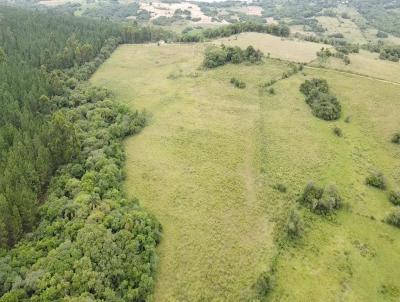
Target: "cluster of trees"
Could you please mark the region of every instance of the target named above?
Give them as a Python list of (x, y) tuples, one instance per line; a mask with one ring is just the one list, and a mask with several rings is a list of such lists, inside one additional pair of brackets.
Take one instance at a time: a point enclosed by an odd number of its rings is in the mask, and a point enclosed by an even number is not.
[(396, 45), (387, 45), (383, 47), (382, 47), (380, 51), (380, 59), (385, 60), (389, 60), (395, 62), (399, 62), (400, 58), (400, 46)]
[(313, 212), (322, 215), (326, 215), (331, 213), (338, 209), (342, 206), (342, 199), (335, 185), (330, 185), (325, 188), (317, 187), (313, 182), (309, 182), (307, 185), (298, 201), (299, 203), (308, 208)]
[(245, 32), (253, 32), (266, 33), (278, 36), (288, 37), (290, 33), (290, 30), (288, 26), (284, 24), (266, 24), (251, 22), (238, 22), (240, 23), (230, 24), (225, 26), (221, 26), (214, 28), (208, 28), (203, 30), (199, 32), (183, 34), (178, 40), (181, 42), (197, 42), (201, 41), (205, 39), (212, 39), (220, 37), (226, 37), (238, 34)]
[[(0, 105), (2, 109), (0, 122), (0, 301), (145, 301), (151, 299), (155, 261), (155, 248), (160, 239), (160, 226), (154, 218), (140, 208), (137, 201), (124, 198), (121, 187), (124, 154), (120, 143), (124, 137), (138, 132), (145, 125), (145, 117), (142, 113), (130, 111), (114, 102), (106, 91), (93, 88), (82, 82), (103, 62), (118, 44), (120, 32), (112, 23), (8, 8), (0, 8), (0, 44), (3, 48), (0, 52)], [(60, 69), (58, 57), (65, 52), (71, 53), (73, 66), (67, 69)], [(77, 50), (87, 44), (91, 46), (90, 54), (81, 61)]]
[(339, 51), (333, 52), (328, 48), (324, 48), (324, 47), (319, 51), (317, 53), (317, 58), (318, 56), (321, 60), (325, 60), (330, 57), (335, 57), (343, 60), (343, 62), (347, 65), (351, 63), (349, 56)]
[(369, 43), (361, 46), (365, 49), (372, 52), (379, 53), (380, 55), (380, 59), (385, 60), (389, 60), (394, 62), (398, 62), (400, 59), (400, 46), (396, 45), (389, 45), (380, 40), (378, 42), (374, 43)]
[(328, 83), (325, 79), (313, 79), (311, 80), (307, 80), (300, 85), (300, 90), (306, 97), (306, 103), (311, 107), (312, 111), (315, 116), (324, 120), (336, 120), (340, 118), (341, 114), (341, 106), (339, 102), (336, 97), (330, 94)]
[(263, 57), (263, 53), (259, 50), (255, 50), (253, 46), (249, 46), (244, 50), (237, 46), (233, 47), (227, 47), (224, 45), (219, 46), (211, 46), (206, 49), (204, 58), (203, 63), (203, 67), (208, 68), (213, 68), (224, 65), (228, 63), (239, 64), (245, 61), (252, 63), (256, 63), (261, 61)]

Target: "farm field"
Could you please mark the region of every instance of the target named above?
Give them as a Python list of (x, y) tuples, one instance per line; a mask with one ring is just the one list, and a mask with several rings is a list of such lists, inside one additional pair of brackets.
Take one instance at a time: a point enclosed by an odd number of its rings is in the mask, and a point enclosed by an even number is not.
[[(389, 143), (392, 134), (400, 128), (400, 86), (329, 70), (305, 68), (304, 72), (276, 82), (273, 95), (260, 91), (259, 84), (278, 78), (288, 69), (288, 62), (267, 58), (262, 65), (228, 65), (211, 70), (199, 70), (206, 44), (182, 45), (122, 45), (91, 79), (92, 84), (110, 89), (118, 100), (135, 109), (145, 109), (150, 115), (149, 124), (142, 133), (124, 142), (127, 155), (125, 189), (128, 194), (138, 197), (142, 205), (155, 215), (163, 226), (163, 239), (159, 249), (159, 267), (156, 282), (155, 301), (250, 301), (256, 297), (252, 286), (260, 274), (268, 269), (278, 248), (274, 240), (277, 223), (285, 217), (289, 208), (293, 207), (307, 182), (312, 180), (319, 184), (335, 183), (344, 199), (346, 206), (331, 218), (322, 218), (300, 208), (305, 218), (306, 233), (298, 243), (285, 246), (277, 259), (276, 281), (270, 297), (272, 301), (395, 301), (399, 299), (400, 288), (395, 281), (400, 279), (400, 260), (397, 256), (400, 251), (399, 231), (381, 221), (392, 207), (385, 193), (368, 187), (363, 183), (370, 170), (379, 169), (387, 177), (390, 189), (400, 185), (400, 149)], [(343, 118), (336, 122), (321, 121), (312, 115), (298, 88), (303, 81), (313, 77), (324, 77), (343, 106)], [(320, 45), (311, 43), (316, 49), (303, 42), (277, 40), (262, 34), (244, 34), (235, 39), (221, 39), (214, 42), (244, 46), (251, 44), (274, 57), (302, 62), (312, 60)], [(235, 89), (228, 81), (234, 76), (246, 82), (246, 89)], [(334, 136), (332, 130), (335, 125), (343, 130), (343, 137)], [(272, 188), (277, 184), (285, 184), (287, 192), (281, 193)], [(305, 47), (283, 47), (289, 44)], [(348, 115), (350, 123), (343, 122)], [(395, 78), (398, 71), (391, 71)]]
[(251, 44), (257, 49), (261, 49), (267, 56), (268, 52), (272, 58), (277, 58), (294, 62), (307, 63), (317, 58), (316, 52), (327, 45), (315, 43), (288, 39), (260, 33), (242, 33), (235, 37), (222, 38), (214, 41), (214, 43), (222, 43), (231, 46), (238, 46), (244, 48)]

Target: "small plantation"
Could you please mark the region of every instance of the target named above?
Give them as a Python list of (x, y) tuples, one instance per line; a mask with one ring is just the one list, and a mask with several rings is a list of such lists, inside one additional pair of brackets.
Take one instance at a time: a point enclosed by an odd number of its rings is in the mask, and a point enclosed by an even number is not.
[(300, 90), (306, 97), (305, 101), (311, 108), (314, 115), (319, 118), (327, 121), (336, 120), (340, 118), (341, 114), (341, 106), (339, 102), (335, 96), (331, 95), (329, 91), (329, 87), (327, 81), (323, 79), (313, 79), (311, 80), (307, 80), (300, 86)]
[(326, 215), (331, 213), (338, 209), (342, 206), (342, 199), (335, 185), (330, 185), (325, 188), (318, 187), (312, 182), (307, 184), (302, 195), (298, 201), (304, 206), (310, 209), (314, 213), (322, 215)]
[(204, 58), (203, 63), (203, 68), (215, 68), (224, 65), (228, 63), (239, 64), (243, 62), (248, 62), (253, 64), (261, 61), (263, 57), (263, 53), (259, 50), (255, 50), (253, 46), (249, 46), (244, 50), (237, 46), (233, 47), (227, 47), (224, 45), (219, 46), (211, 46), (206, 49)]

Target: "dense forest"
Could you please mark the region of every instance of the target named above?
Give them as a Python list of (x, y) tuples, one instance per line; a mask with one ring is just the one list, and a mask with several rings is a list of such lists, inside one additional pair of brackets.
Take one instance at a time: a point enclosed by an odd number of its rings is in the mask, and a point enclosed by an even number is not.
[(141, 42), (158, 36), (145, 29), (133, 27), (126, 28), (115, 23), (0, 7), (0, 20), (0, 105), (2, 109), (0, 126), (0, 301), (55, 301), (62, 298), (66, 301), (98, 300), (115, 301), (145, 300), (152, 292), (152, 277), (155, 259), (154, 249), (159, 239), (160, 228), (157, 222), (139, 207), (136, 200), (125, 199), (120, 188), (124, 156), (121, 146), (121, 138), (139, 131), (145, 125), (145, 115), (131, 111), (115, 103), (107, 92), (90, 87), (84, 82), (122, 41)]

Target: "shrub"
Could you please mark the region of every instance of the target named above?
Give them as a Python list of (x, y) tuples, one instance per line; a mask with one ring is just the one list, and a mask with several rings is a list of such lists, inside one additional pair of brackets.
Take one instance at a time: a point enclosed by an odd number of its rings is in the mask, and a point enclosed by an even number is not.
[(325, 215), (331, 213), (342, 206), (342, 200), (336, 186), (332, 185), (329, 186), (324, 189), (317, 186), (311, 182), (307, 184), (307, 185), (302, 195), (299, 200), (300, 203), (307, 207), (313, 212), (321, 215)]
[(351, 121), (351, 116), (347, 116), (344, 121), (347, 123), (350, 123)]
[(259, 297), (263, 297), (267, 296), (272, 290), (273, 288), (273, 276), (271, 272), (265, 272), (261, 273), (256, 282), (254, 286), (257, 293)]
[(396, 144), (400, 144), (400, 132), (396, 133), (395, 133), (392, 138), (391, 141), (392, 143)]
[(232, 79), (231, 77), (230, 83), (231, 83), (237, 88), (242, 89), (246, 88), (246, 83), (240, 80), (233, 77)]
[(271, 87), (268, 91), (268, 93), (272, 95), (275, 94), (275, 89)]
[(287, 187), (283, 184), (279, 183), (279, 184), (274, 185), (273, 188), (278, 191), (282, 193), (286, 193), (287, 191)]
[(386, 218), (386, 222), (389, 224), (397, 227), (400, 228), (400, 207), (396, 207)]
[(203, 62), (203, 66), (207, 68), (213, 68), (224, 65), (226, 63), (227, 59), (227, 53), (221, 48), (215, 46), (211, 46), (206, 49), (205, 53), (205, 57)]
[(389, 199), (391, 203), (392, 202), (395, 205), (400, 206), (400, 190), (398, 191), (391, 191), (389, 195)]
[(382, 173), (380, 172), (372, 172), (366, 179), (366, 184), (373, 187), (383, 190), (387, 189), (386, 188), (386, 179)]
[(285, 227), (287, 234), (289, 238), (294, 239), (299, 238), (302, 234), (304, 230), (304, 224), (301, 216), (297, 211), (293, 210), (292, 210), (289, 216)]
[(342, 130), (338, 127), (337, 126), (333, 128), (333, 131), (336, 136), (341, 137), (343, 136), (343, 134)]

